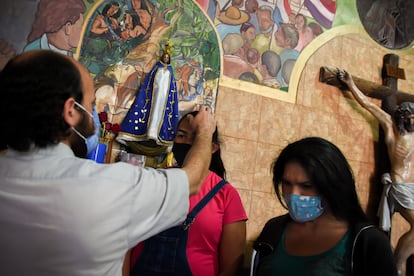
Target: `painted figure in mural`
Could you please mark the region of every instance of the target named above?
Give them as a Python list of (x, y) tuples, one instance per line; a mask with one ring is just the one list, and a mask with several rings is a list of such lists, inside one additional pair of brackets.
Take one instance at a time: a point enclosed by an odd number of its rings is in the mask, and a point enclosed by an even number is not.
[(78, 46), (84, 20), (83, 15), (85, 13), (86, 7), (82, 0), (69, 0), (65, 1), (55, 0), (39, 0), (38, 8), (32, 28), (27, 40), (28, 43), (23, 50), (24, 52), (36, 49), (49, 49), (69, 56), (73, 56), (72, 49)]
[(96, 75), (96, 79), (100, 78), (111, 65), (122, 62), (127, 55), (150, 37), (151, 33), (153, 6), (149, 0), (132, 0), (127, 2), (125, 6), (116, 1), (112, 1), (97, 9), (91, 23), (88, 24), (82, 46), (80, 60), (83, 65), (85, 65), (92, 74)]
[[(131, 143), (137, 142), (150, 148), (157, 148), (161, 145), (164, 152), (168, 147), (172, 145), (176, 132), (177, 125), (179, 117), (178, 108), (178, 94), (173, 69), (170, 64), (170, 46), (167, 42), (166, 48), (163, 53), (160, 60), (155, 65), (145, 78), (137, 94), (135, 99), (121, 125), (121, 130), (116, 140), (131, 147)], [(141, 153), (146, 154), (146, 152)]]
[(308, 44), (312, 41), (319, 35), (323, 33), (323, 31), (322, 27), (318, 24), (314, 22), (310, 22), (306, 27), (304, 37), (305, 35), (306, 43), (307, 44)]
[(275, 25), (275, 23), (272, 18), (273, 10), (272, 6), (267, 5), (263, 5), (258, 8), (256, 12), (259, 26), (260, 33), (255, 36), (255, 40), (252, 43), (252, 47), (256, 48), (261, 54), (266, 51), (270, 49), (271, 45), (272, 36)]
[[(386, 231), (390, 231), (391, 223), (391, 216), (395, 210), (400, 213), (414, 230), (414, 171), (413, 167), (414, 161), (414, 103), (408, 102), (404, 102), (399, 105), (392, 116), (373, 103), (358, 89), (349, 73), (342, 70), (338, 70), (338, 78), (346, 85), (359, 104), (370, 112), (378, 121), (384, 131), (385, 140), (391, 165), (391, 171), (383, 176), (383, 181), (385, 185), (383, 196), (379, 211), (380, 219), (380, 227)], [(408, 258), (414, 254), (414, 232), (411, 230), (401, 236), (395, 250), (395, 254), (399, 275), (406, 275), (406, 263)]]
[(307, 21), (306, 17), (302, 14), (301, 15), (300, 13), (295, 16), (295, 26), (298, 32), (299, 37), (297, 45), (295, 48), (298, 52), (301, 52), (303, 48), (307, 45), (307, 42), (305, 37), (305, 33), (307, 25)]
[[(280, 56), (282, 67), (284, 62), (290, 59), (296, 60), (300, 53), (294, 48), (297, 46), (299, 39), (299, 34), (297, 30), (293, 24), (281, 23), (279, 27), (275, 34), (275, 39), (277, 45), (284, 49), (280, 52)], [(282, 72), (279, 70), (277, 77), (279, 83), (287, 85), (289, 83), (284, 83), (282, 76)]]
[(121, 29), (119, 25), (118, 18), (121, 14), (121, 10), (118, 2), (113, 1), (106, 4), (100, 10), (100, 7), (94, 12), (95, 16), (91, 17), (91, 21), (88, 23), (83, 40), (80, 57), (80, 62), (93, 74), (97, 76), (96, 78), (101, 77), (107, 68), (111, 65), (122, 61), (127, 51), (128, 46), (122, 38)]
[(281, 68), (281, 60), (279, 55), (273, 51), (269, 50), (263, 53), (261, 57), (261, 61), (262, 65), (261, 67), (261, 71), (263, 75), (263, 84), (267, 86), (275, 88), (279, 88), (280, 84), (278, 80), (277, 81), (277, 76)]
[[(262, 64), (259, 52), (256, 48), (249, 48), (246, 53), (246, 59), (249, 65), (251, 65), (253, 69), (254, 75), (256, 76), (258, 83), (261, 83), (263, 81), (264, 77), (262, 73), (261, 72), (262, 67), (261, 69)], [(247, 75), (250, 75), (249, 71), (248, 73), (247, 71)]]
[(257, 15), (257, 11), (259, 7), (259, 5), (258, 0), (246, 0), (245, 3), (245, 9), (248, 14), (250, 19), (247, 21), (255, 27), (255, 35), (259, 34), (260, 33), (260, 29), (258, 20)]
[(241, 76), (240, 75), (246, 72), (254, 72), (253, 68), (244, 58), (243, 46), (245, 43), (243, 38), (240, 34), (236, 33), (229, 33), (224, 38), (222, 42), (224, 55), (223, 56), (223, 74), (226, 76), (237, 79)]
[(154, 6), (150, 1), (146, 0), (131, 0), (131, 6), (127, 14), (131, 17), (131, 23), (129, 31), (129, 37), (131, 38), (129, 42), (129, 48), (133, 48), (143, 41), (145, 37), (148, 37), (150, 31), (152, 26), (152, 18), (154, 11)]
[(227, 34), (234, 33), (240, 33), (240, 28), (242, 24), (249, 21), (249, 17), (248, 13), (242, 10), (236, 5), (233, 5), (225, 10), (220, 12), (219, 16), (217, 18), (220, 23), (216, 25), (217, 31), (222, 40)]
[(119, 3), (115, 2), (111, 2), (104, 7), (101, 13), (96, 16), (92, 24), (91, 31), (91, 35), (102, 36), (106, 38), (111, 41), (120, 39), (120, 27), (118, 23), (117, 19), (120, 15)]

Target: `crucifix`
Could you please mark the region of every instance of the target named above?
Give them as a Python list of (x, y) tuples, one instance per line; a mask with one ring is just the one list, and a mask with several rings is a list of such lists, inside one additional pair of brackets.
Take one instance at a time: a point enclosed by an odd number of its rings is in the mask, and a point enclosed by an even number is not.
[[(414, 96), (397, 90), (397, 78), (405, 78), (403, 69), (398, 68), (398, 56), (392, 54), (384, 56), (382, 72), (383, 84), (379, 85), (352, 76), (347, 72), (343, 70), (324, 67), (320, 69), (319, 81), (338, 87), (343, 91), (348, 90), (356, 101), (376, 118), (381, 126), (383, 143), (386, 147), (385, 153), (377, 158), (390, 161), (387, 167), (383, 172), (382, 181), (384, 185), (379, 209), (380, 223), (379, 227), (388, 232), (391, 230), (391, 217), (394, 211), (399, 212), (406, 221), (414, 228), (414, 170), (411, 166), (414, 166)], [(394, 253), (399, 275), (406, 275), (406, 265), (408, 258), (414, 254), (414, 231), (408, 231), (400, 237)], [(382, 100), (381, 108), (370, 101), (367, 97), (374, 97)]]

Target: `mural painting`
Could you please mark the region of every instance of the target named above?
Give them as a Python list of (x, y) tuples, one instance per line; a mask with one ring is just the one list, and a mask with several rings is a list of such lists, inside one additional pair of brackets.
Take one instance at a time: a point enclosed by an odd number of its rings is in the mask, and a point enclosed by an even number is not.
[(220, 0), (218, 1), (201, 1), (216, 27), (222, 42), (223, 52), (223, 72), (224, 76), (278, 89), (287, 92), (293, 68), (302, 50), (324, 31), (331, 28), (336, 11), (336, 1), (330, 0), (321, 1), (301, 0), (276, 0), (272, 1), (250, 0)]
[(112, 122), (121, 122), (145, 76), (159, 60), (168, 41), (171, 47), (171, 65), (176, 81), (179, 103), (180, 114), (190, 111), (198, 104), (208, 104), (214, 108), (220, 72), (220, 51), (214, 29), (201, 10), (194, 2), (187, 0), (175, 1), (120, 0), (116, 1), (103, 1), (95, 5), (89, 14), (86, 24), (81, 46), (78, 50), (79, 61), (85, 65), (94, 76), (97, 86), (97, 96), (100, 100), (98, 109), (107, 111)]
[[(157, 155), (167, 152), (172, 144), (179, 117), (200, 105), (208, 105), (214, 108), (220, 73), (220, 54), (219, 41), (212, 25), (196, 3), (188, 0), (174, 1), (120, 0), (116, 1), (102, 1), (96, 4), (87, 17), (81, 45), (76, 54), (80, 62), (85, 65), (94, 77), (96, 82), (97, 109), (108, 114), (108, 122), (122, 125), (117, 141), (129, 147), (130, 150), (140, 153)], [(164, 68), (163, 64), (168, 66), (168, 75), (163, 73), (158, 82), (158, 68)], [(162, 62), (163, 54), (168, 54), (168, 62)]]
[[(103, 0), (99, 1), (85, 0), (40, 0), (27, 3), (22, 1), (14, 3), (10, 1), (6, 3), (6, 10), (13, 12), (20, 3), (20, 7), (35, 8), (32, 14), (29, 27), (21, 33), (19, 47), (13, 47), (14, 41), (8, 41), (9, 36), (0, 34), (1, 57), (6, 61), (18, 52), (39, 49), (50, 49), (77, 59), (87, 68), (95, 80), (96, 94), (96, 108), (101, 118), (95, 118), (95, 123), (103, 129), (101, 137), (111, 142), (120, 131), (128, 132), (122, 123), (133, 102), (137, 98), (147, 101), (158, 95), (162, 85), (158, 85), (158, 81), (146, 81), (146, 77), (161, 64), (165, 64), (169, 74), (163, 74), (170, 84), (166, 89), (171, 96), (161, 99), (164, 103), (153, 108), (160, 99), (153, 99), (153, 105), (143, 106), (139, 108), (152, 116), (143, 123), (155, 120), (154, 114), (163, 114), (157, 121), (170, 123), (160, 125), (168, 134), (168, 139), (156, 131), (157, 125), (147, 128), (156, 134), (151, 134), (150, 149), (141, 153), (147, 155), (149, 150), (153, 154), (164, 154), (168, 152), (177, 122), (181, 115), (201, 105), (210, 105), (214, 110), (220, 74), (220, 43), (213, 25), (197, 3), (189, 0), (172, 1), (168, 0), (153, 1), (149, 0)], [(161, 57), (168, 51), (168, 64), (162, 62)], [(174, 107), (174, 112), (163, 111), (163, 104), (165, 108)], [(137, 93), (148, 93), (143, 97), (137, 97)], [(132, 142), (140, 142), (144, 139), (138, 139)]]

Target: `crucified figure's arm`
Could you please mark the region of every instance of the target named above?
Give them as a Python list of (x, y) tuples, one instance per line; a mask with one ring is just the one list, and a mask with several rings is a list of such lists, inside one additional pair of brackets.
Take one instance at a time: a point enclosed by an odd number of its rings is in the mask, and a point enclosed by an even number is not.
[(386, 136), (386, 142), (388, 146), (394, 143), (394, 137), (393, 120), (390, 114), (389, 114), (383, 110), (378, 106), (371, 102), (364, 94), (355, 84), (350, 74), (344, 70), (338, 69), (337, 76), (339, 80), (343, 83), (352, 94), (352, 95), (357, 102), (368, 111), (377, 119), (384, 131)]

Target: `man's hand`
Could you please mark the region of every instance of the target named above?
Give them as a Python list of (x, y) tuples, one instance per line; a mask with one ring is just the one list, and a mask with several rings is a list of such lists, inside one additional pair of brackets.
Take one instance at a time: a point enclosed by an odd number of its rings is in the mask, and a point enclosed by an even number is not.
[(206, 135), (206, 136), (211, 138), (215, 130), (216, 126), (215, 116), (210, 107), (206, 106), (201, 106), (196, 116), (194, 117), (190, 116), (189, 121), (195, 131), (196, 136), (201, 135)]

